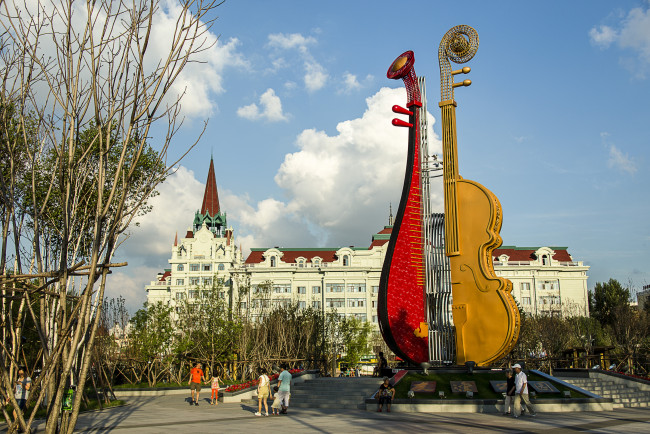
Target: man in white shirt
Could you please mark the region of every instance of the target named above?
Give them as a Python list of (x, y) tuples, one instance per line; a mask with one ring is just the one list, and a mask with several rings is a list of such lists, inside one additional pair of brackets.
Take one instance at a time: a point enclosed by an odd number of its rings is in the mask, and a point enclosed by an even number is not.
[(521, 402), (523, 401), (529, 414), (533, 417), (537, 416), (535, 410), (529, 399), (527, 383), (527, 377), (519, 364), (516, 364), (511, 367), (515, 370), (515, 402), (514, 417), (517, 418), (521, 415)]

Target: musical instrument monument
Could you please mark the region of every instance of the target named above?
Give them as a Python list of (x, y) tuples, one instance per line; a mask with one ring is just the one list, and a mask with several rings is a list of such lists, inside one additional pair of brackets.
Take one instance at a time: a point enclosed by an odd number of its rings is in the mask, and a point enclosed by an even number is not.
[[(393, 118), (393, 125), (408, 128), (407, 162), (402, 193), (381, 275), (378, 303), (378, 314), (380, 329), (386, 342), (396, 355), (413, 364), (429, 363), (434, 365), (465, 364), (488, 365), (509, 353), (517, 342), (520, 323), (519, 312), (511, 294), (512, 282), (495, 275), (491, 253), (503, 243), (499, 233), (502, 223), (502, 209), (499, 201), (493, 193), (477, 182), (461, 178), (458, 166), (454, 88), (472, 84), (469, 79), (455, 84), (454, 76), (471, 72), (469, 66), (453, 71), (450, 63), (463, 64), (472, 59), (478, 48), (478, 34), (472, 27), (461, 25), (449, 30), (442, 39), (438, 52), (441, 77), (441, 95), (443, 162), (429, 156), (427, 142), (426, 89), (424, 77), (417, 77), (414, 68), (414, 52), (408, 51), (399, 56), (388, 69), (387, 78), (403, 79), (407, 94), (406, 107), (392, 106), (393, 113), (408, 116), (408, 121)], [(431, 212), (430, 184), (441, 169), (444, 187), (444, 214)]]

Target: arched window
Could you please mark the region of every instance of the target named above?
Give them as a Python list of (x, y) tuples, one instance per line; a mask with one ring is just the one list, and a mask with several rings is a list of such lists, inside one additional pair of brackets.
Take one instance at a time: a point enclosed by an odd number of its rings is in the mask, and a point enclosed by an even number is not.
[(177, 267), (177, 271), (184, 271), (184, 266), (183, 264), (179, 264)]
[(225, 268), (224, 264), (218, 264), (218, 269), (219, 271), (223, 271)]
[(348, 266), (349, 264), (349, 259), (348, 255), (344, 255), (343, 258), (343, 266)]
[(276, 267), (276, 259), (274, 256), (270, 258), (270, 266), (272, 267)]
[(320, 261), (321, 260), (317, 259), (313, 261), (313, 266), (315, 267), (319, 267), (320, 265)]
[(304, 266), (304, 259), (303, 261), (302, 259), (298, 261), (298, 266), (299, 268), (303, 268)]

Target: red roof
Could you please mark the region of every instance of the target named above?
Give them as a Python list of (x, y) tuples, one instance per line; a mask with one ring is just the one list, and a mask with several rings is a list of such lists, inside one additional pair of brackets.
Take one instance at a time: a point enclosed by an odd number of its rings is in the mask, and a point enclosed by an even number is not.
[[(334, 262), (336, 259), (335, 254), (337, 250), (321, 250), (317, 249), (311, 250), (307, 249), (301, 250), (295, 249), (285, 250), (280, 248), (279, 250), (283, 253), (281, 260), (286, 263), (295, 263), (298, 257), (302, 257), (307, 259), (307, 262), (311, 262), (315, 257), (321, 258), (323, 262)], [(253, 250), (246, 259), (245, 263), (249, 264), (254, 263), (260, 263), (264, 261), (263, 254), (266, 250)]]
[(171, 276), (171, 271), (169, 270), (165, 270), (164, 274), (161, 275), (159, 279), (159, 281), (164, 281), (167, 277)]
[(186, 233), (185, 238), (193, 238), (193, 232), (190, 230), (189, 229)]
[(201, 214), (205, 215), (206, 211), (210, 216), (215, 216), (220, 210), (217, 187), (213, 161), (211, 157), (208, 176), (206, 183), (204, 195), (201, 210)]
[[(514, 248), (510, 246), (506, 246), (502, 248), (495, 249), (492, 254), (495, 259), (502, 255), (506, 255), (509, 257), (509, 261), (531, 261), (536, 260), (535, 252), (539, 249), (534, 247), (528, 248)], [(552, 257), (553, 260), (563, 262), (569, 262), (573, 261), (566, 248), (556, 248), (550, 247), (555, 253)]]

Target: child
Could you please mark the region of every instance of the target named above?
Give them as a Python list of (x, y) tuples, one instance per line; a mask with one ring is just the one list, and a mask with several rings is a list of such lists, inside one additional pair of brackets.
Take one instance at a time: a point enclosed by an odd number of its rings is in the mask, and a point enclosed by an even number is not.
[(274, 396), (274, 400), (272, 404), (272, 407), (273, 415), (279, 415), (279, 412), (281, 408), (281, 399), (279, 398), (277, 393), (279, 390), (278, 386), (274, 386), (273, 388)]
[(212, 400), (211, 405), (218, 405), (218, 397), (219, 385), (220, 377), (216, 376), (213, 375), (211, 382), (211, 388), (212, 396), (211, 394)]
[(511, 415), (512, 409), (514, 405), (515, 393), (515, 380), (512, 369), (508, 368), (506, 371), (506, 393), (504, 411), (504, 415)]

